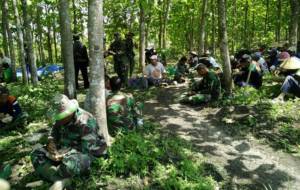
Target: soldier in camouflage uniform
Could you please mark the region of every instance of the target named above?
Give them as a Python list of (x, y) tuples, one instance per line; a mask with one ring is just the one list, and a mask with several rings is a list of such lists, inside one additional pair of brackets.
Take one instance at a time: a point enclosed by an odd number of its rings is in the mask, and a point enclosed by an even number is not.
[(16, 97), (12, 96), (9, 94), (9, 90), (5, 87), (4, 86), (0, 86), (0, 129), (4, 129), (8, 130), (13, 129), (24, 126), (26, 122), (27, 117), (27, 113), (23, 112), (22, 111), (21, 107), (18, 102)]
[(97, 157), (102, 155), (106, 148), (106, 144), (103, 137), (98, 135), (99, 126), (97, 125), (96, 120), (91, 114), (79, 108), (77, 100), (70, 100), (64, 95), (57, 95), (54, 99), (55, 110), (57, 110), (55, 114), (55, 123), (52, 128), (48, 141), (48, 145), (43, 147), (41, 146), (33, 151), (31, 155), (31, 160), (37, 174), (46, 180), (53, 182), (58, 182), (63, 181), (66, 179), (70, 179), (75, 176), (79, 176), (89, 173), (91, 162)]
[(121, 39), (121, 37), (119, 33), (114, 33), (115, 39), (110, 46), (108, 51), (109, 53), (109, 54), (113, 55), (114, 65), (114, 70), (117, 74), (121, 80), (123, 84), (127, 85), (128, 79), (128, 75), (129, 63), (128, 58), (125, 52), (126, 50), (125, 42)]
[(139, 124), (141, 124), (140, 114), (140, 109), (138, 105), (136, 104), (134, 99), (132, 95), (130, 94), (126, 94), (119, 91), (121, 87), (121, 82), (119, 78), (117, 77), (112, 77), (110, 81), (111, 81), (111, 86), (112, 94), (108, 96), (107, 101), (107, 108), (108, 126), (110, 131), (110, 135), (115, 133), (117, 129), (132, 129), (138, 125)]
[(196, 68), (197, 71), (199, 76), (203, 77), (203, 80), (199, 82), (194, 82), (191, 86), (191, 92), (185, 94), (181, 96), (180, 101), (182, 103), (190, 104), (193, 105), (197, 105), (211, 101), (214, 101), (218, 99), (221, 93), (221, 85), (220, 80), (216, 73), (214, 71), (210, 71), (207, 67), (207, 66), (203, 64), (199, 64)]

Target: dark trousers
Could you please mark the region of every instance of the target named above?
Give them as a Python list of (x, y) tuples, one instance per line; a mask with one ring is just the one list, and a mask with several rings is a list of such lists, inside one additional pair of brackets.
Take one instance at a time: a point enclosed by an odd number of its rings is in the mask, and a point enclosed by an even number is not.
[(134, 71), (135, 66), (134, 57), (128, 57), (129, 61), (129, 66), (130, 64), (129, 69), (129, 75), (131, 78)]
[(284, 93), (289, 94), (293, 94), (297, 96), (298, 97), (300, 97), (300, 84), (298, 80), (297, 80), (292, 76), (287, 76), (282, 86), (281, 91)]
[(89, 88), (89, 82), (88, 75), (87, 66), (85, 66), (75, 65), (75, 76), (76, 86), (77, 90), (79, 87), (78, 80), (79, 71), (80, 69), (84, 82), (84, 88)]

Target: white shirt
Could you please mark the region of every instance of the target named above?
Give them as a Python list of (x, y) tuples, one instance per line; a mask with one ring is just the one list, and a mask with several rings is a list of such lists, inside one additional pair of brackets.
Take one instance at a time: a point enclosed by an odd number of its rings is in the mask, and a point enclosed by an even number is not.
[(146, 74), (148, 78), (160, 79), (162, 78), (162, 74), (165, 73), (166, 73), (166, 71), (163, 65), (159, 61), (156, 66), (151, 65), (153, 64), (148, 64), (145, 69), (144, 74), (145, 72), (145, 76)]

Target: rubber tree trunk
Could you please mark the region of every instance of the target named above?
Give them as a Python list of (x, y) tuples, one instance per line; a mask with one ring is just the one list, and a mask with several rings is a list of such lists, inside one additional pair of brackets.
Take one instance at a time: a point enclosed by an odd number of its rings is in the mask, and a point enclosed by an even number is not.
[[(9, 46), (9, 52), (11, 61), (12, 75), (12, 80), (15, 81), (17, 80), (16, 75), (16, 66), (15, 55), (14, 41), (11, 30), (9, 26), (9, 21), (8, 17), (5, 18), (6, 22), (4, 23), (6, 31), (7, 31), (8, 42)], [(3, 14), (5, 11), (7, 14), (8, 10), (8, 5), (7, 0), (3, 0), (3, 7), (2, 7), (4, 11), (3, 10)]]
[(60, 22), (61, 42), (61, 51), (62, 59), (64, 66), (64, 91), (67, 96), (72, 99), (76, 97), (75, 76), (74, 60), (73, 53), (72, 34), (71, 29), (71, 25), (69, 13), (69, 5), (68, 0), (59, 0), (59, 18)]
[(299, 13), (300, 7), (299, 9), (300, 4), (299, 0), (290, 0), (291, 8), (291, 14), (290, 29), (289, 42), (291, 47), (293, 47), (297, 49), (297, 44), (298, 26)]
[(22, 8), (23, 12), (24, 26), (26, 34), (25, 36), (27, 48), (28, 48), (27, 54), (30, 68), (31, 77), (31, 81), (33, 85), (37, 85), (38, 83), (37, 67), (36, 66), (35, 57), (34, 53), (32, 36), (31, 29), (30, 18), (27, 11), (28, 7), (27, 4), (27, 0), (22, 0)]
[(228, 44), (227, 30), (226, 21), (226, 7), (225, 0), (218, 0), (218, 10), (219, 18), (218, 16), (219, 22), (219, 34), (221, 57), (224, 64), (224, 73), (225, 85), (225, 89), (227, 94), (231, 94), (232, 92), (232, 79), (231, 66), (229, 53)]
[(145, 67), (145, 12), (142, 1), (143, 0), (139, 0), (140, 14), (139, 36), (139, 62), (143, 72), (144, 69)]
[(205, 37), (206, 21), (206, 14), (207, 10), (208, 0), (203, 0), (202, 3), (203, 3), (202, 6), (201, 14), (200, 25), (200, 35), (199, 33), (200, 37), (199, 44), (199, 48), (198, 52), (200, 56), (201, 55), (204, 53), (205, 49)]
[(170, 0), (165, 0), (165, 4), (164, 8), (165, 7), (163, 19), (163, 25), (162, 40), (162, 48), (165, 49), (166, 49), (167, 43), (167, 27), (168, 17), (170, 6)]
[(266, 0), (266, 10), (265, 19), (265, 23), (264, 34), (267, 35), (268, 31), (269, 16), (269, 6), (270, 8), (269, 4), (270, 4), (269, 0)]
[(10, 57), (9, 52), (8, 42), (7, 38), (8, 38), (7, 32), (8, 22), (7, 24), (8, 20), (8, 13), (7, 0), (2, 0), (1, 7), (2, 5), (2, 28), (3, 44), (4, 54), (5, 56)]
[(38, 37), (38, 41), (39, 45), (38, 46), (40, 53), (40, 60), (43, 66), (44, 64), (45, 66), (45, 56), (43, 42), (43, 27), (41, 23), (41, 19), (40, 18), (43, 13), (43, 9), (42, 5), (38, 5), (37, 8), (37, 14), (36, 19), (37, 27)]
[[(159, 32), (158, 37), (159, 45), (159, 49), (163, 48), (162, 47), (162, 43), (163, 39), (162, 40), (163, 34), (163, 12), (164, 6), (161, 11), (160, 9), (159, 12)], [(163, 1), (162, 3), (163, 0), (158, 0), (158, 6), (162, 6), (163, 4), (162, 5)]]
[(16, 24), (18, 40), (19, 57), (19, 61), (21, 65), (22, 69), (22, 80), (23, 84), (27, 85), (28, 83), (28, 77), (26, 69), (25, 52), (24, 45), (24, 41), (23, 34), (20, 22), (19, 12), (17, 6), (18, 5), (16, 0), (12, 0), (12, 2), (14, 13), (14, 19)]
[(278, 0), (277, 5), (277, 14), (276, 29), (276, 41), (279, 42), (280, 42), (281, 38), (280, 39), (281, 31), (281, 17), (282, 13), (281, 15), (282, 9), (282, 1), (280, 0)]
[(53, 63), (53, 55), (51, 35), (51, 22), (52, 20), (50, 12), (50, 7), (47, 7), (47, 15), (50, 15), (46, 18), (47, 22), (47, 42), (48, 58), (48, 62)]
[(90, 84), (90, 88), (89, 97), (91, 105), (91, 111), (94, 115), (100, 128), (99, 134), (103, 135), (108, 145), (110, 145), (110, 137), (108, 132), (107, 123), (106, 107), (105, 88), (105, 75), (104, 68), (105, 64), (103, 52), (104, 29), (103, 16), (103, 0), (88, 0), (88, 34), (91, 63), (90, 64), (91, 69), (90, 78), (91, 83)]
[[(54, 53), (55, 57), (54, 62), (57, 63), (58, 61), (58, 57), (57, 42), (57, 30), (56, 25), (57, 21), (55, 17), (53, 20), (52, 31), (53, 29), (53, 37)], [(54, 10), (53, 11), (54, 13)]]

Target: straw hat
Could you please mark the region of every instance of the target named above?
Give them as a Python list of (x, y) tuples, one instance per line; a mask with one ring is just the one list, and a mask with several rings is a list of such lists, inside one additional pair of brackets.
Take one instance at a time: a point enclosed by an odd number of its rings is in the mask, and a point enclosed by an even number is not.
[(295, 57), (292, 57), (288, 59), (283, 62), (280, 66), (280, 68), (288, 70), (293, 70), (300, 69), (300, 59), (299, 59)]

